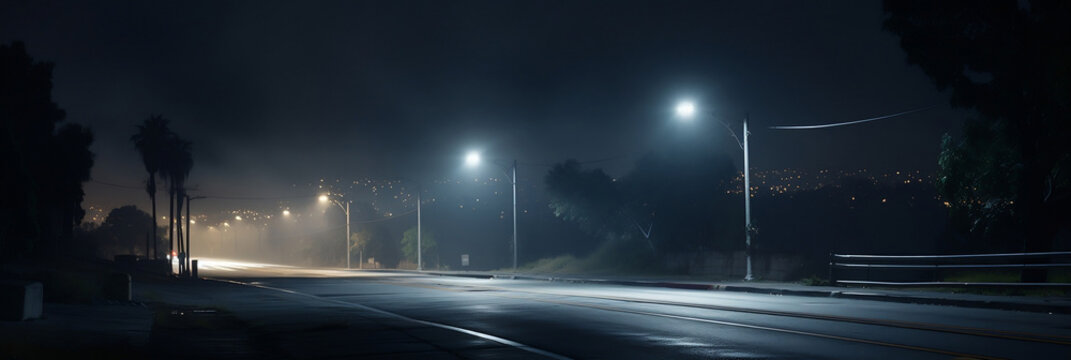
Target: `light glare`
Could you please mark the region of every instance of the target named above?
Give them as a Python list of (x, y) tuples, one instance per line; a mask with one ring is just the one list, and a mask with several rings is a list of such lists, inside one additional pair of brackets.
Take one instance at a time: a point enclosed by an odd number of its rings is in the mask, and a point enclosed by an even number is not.
[(481, 161), (479, 152), (474, 151), (470, 151), (466, 156), (465, 160), (465, 164), (470, 167), (474, 167), (478, 165)]
[(694, 117), (696, 110), (695, 104), (690, 101), (680, 101), (676, 107), (676, 113), (680, 118), (685, 119), (690, 119)]

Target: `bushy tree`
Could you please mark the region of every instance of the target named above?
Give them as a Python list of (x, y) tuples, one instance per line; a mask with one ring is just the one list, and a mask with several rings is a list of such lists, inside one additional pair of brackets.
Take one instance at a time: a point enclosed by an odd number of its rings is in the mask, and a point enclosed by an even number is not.
[(887, 17), (884, 27), (899, 36), (909, 63), (919, 66), (934, 82), (938, 89), (948, 91), (952, 105), (975, 110), (980, 118), (967, 122), (962, 140), (945, 139), (940, 160), (941, 170), (939, 189), (953, 208), (952, 215), (962, 228), (981, 238), (988, 237), (1006, 247), (1022, 244), (1019, 248), (1028, 251), (1051, 251), (1057, 232), (1071, 217), (1071, 140), (1071, 59), (1071, 2), (1056, 0), (953, 1), (887, 0), (884, 6)]
[(93, 231), (92, 237), (96, 243), (96, 247), (101, 255), (107, 258), (120, 254), (140, 254), (146, 256), (150, 255), (145, 250), (146, 240), (154, 233), (158, 233), (163, 230), (155, 225), (150, 215), (133, 205), (127, 205), (111, 210), (103, 223)]
[(27, 52), (24, 43), (16, 42), (0, 46), (0, 124), (0, 182), (0, 260), (36, 253), (40, 255), (55, 253), (49, 250), (72, 248), (60, 245), (60, 241), (71, 239), (72, 230), (82, 219), (82, 183), (88, 180), (94, 157), (88, 149), (93, 140), (91, 132), (82, 126), (68, 124), (56, 130), (67, 114), (51, 99), (53, 63), (35, 61)]
[(650, 154), (640, 160), (633, 171), (621, 179), (612, 178), (599, 169), (583, 170), (578, 162), (571, 160), (557, 164), (546, 175), (545, 182), (551, 200), (549, 205), (557, 217), (576, 224), (586, 233), (600, 241), (644, 239), (650, 251), (711, 249), (734, 250), (742, 247), (742, 242), (730, 240), (729, 233), (743, 234), (743, 220), (739, 213), (730, 209), (732, 194), (726, 194), (723, 190), (725, 183), (732, 180), (734, 173), (731, 162), (725, 157), (713, 155), (677, 154), (673, 156)]
[(624, 218), (624, 197), (617, 183), (600, 169), (583, 170), (578, 162), (570, 159), (562, 163), (555, 164), (543, 178), (549, 194), (549, 205), (555, 216), (577, 224), (585, 232), (597, 239), (604, 239), (622, 236), (629, 231), (630, 220)]
[(400, 245), (396, 238), (392, 237), (388, 229), (380, 224), (373, 223), (368, 225), (362, 226), (361, 230), (355, 233), (357, 239), (354, 243), (363, 246), (365, 262), (369, 257), (373, 258), (384, 267), (391, 268), (396, 267), (400, 259)]
[(623, 184), (628, 201), (627, 213), (632, 221), (633, 234), (639, 234), (638, 227), (649, 226), (652, 242), (656, 247), (669, 250), (738, 250), (743, 248), (744, 221), (742, 211), (744, 194), (726, 193), (723, 189), (739, 174), (726, 156), (717, 154), (662, 154), (652, 153), (639, 160), (634, 170), (624, 177)]
[(1022, 251), (1024, 243), (1013, 240), (1015, 231), (1021, 224), (1014, 211), (1014, 202), (1018, 195), (1015, 188), (1020, 182), (1022, 168), (1019, 155), (1009, 143), (1000, 122), (973, 120), (964, 125), (965, 136), (958, 141), (947, 135), (942, 138), (941, 151), (938, 161), (939, 167), (936, 184), (938, 193), (948, 205), (951, 224), (961, 233), (968, 235), (976, 251)]
[[(418, 261), (417, 246), (417, 231), (416, 227), (412, 227), (404, 231), (401, 243), (401, 250), (404, 257), (408, 262), (415, 263)], [(438, 255), (438, 245), (434, 233), (423, 228), (420, 238), (420, 244), (423, 249), (423, 260), (425, 264), (436, 259)]]

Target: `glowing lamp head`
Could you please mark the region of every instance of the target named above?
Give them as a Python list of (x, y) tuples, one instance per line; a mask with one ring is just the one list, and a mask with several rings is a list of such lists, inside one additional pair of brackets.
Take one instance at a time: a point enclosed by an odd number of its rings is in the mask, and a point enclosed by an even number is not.
[(694, 118), (696, 111), (696, 107), (694, 103), (690, 101), (682, 101), (677, 104), (675, 110), (676, 114), (679, 118), (688, 120)]
[(320, 195), (318, 199), (320, 203), (326, 203), (328, 200), (328, 196), (326, 195)]
[(475, 151), (470, 151), (465, 158), (465, 164), (470, 167), (478, 166), (481, 161), (480, 154)]

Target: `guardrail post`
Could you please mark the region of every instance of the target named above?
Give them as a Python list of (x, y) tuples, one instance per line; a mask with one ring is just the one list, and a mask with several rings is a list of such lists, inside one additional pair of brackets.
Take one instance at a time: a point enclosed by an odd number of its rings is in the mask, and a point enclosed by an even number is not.
[(835, 267), (835, 254), (829, 252), (829, 264), (828, 275), (831, 286), (838, 286)]

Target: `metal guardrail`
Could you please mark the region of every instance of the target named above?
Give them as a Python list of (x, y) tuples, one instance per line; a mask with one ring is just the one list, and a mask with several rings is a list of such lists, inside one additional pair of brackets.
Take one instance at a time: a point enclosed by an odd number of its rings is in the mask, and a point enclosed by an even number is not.
[[(829, 267), (829, 277), (832, 285), (923, 286), (944, 286), (967, 287), (979, 286), (992, 287), (1071, 287), (1071, 283), (955, 282), (942, 281), (942, 270), (982, 269), (987, 270), (1071, 268), (1071, 252), (1039, 252), (1031, 253), (974, 254), (954, 255), (864, 255), (830, 254)], [(903, 280), (889, 280), (890, 277), (898, 277)]]

